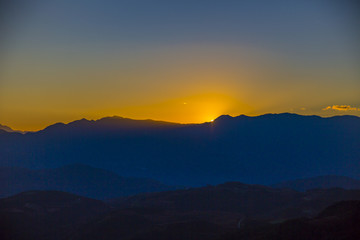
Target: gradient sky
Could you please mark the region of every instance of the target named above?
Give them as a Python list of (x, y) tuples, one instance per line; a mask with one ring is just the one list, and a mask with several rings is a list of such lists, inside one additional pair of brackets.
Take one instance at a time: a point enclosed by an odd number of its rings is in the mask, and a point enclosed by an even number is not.
[(115, 115), (139, 119), (154, 119), (185, 123), (209, 121), (222, 114), (239, 115), (256, 115), (273, 112), (289, 112), (327, 116), (342, 114), (360, 115), (360, 73), (356, 6), (348, 1), (302, 0), (264, 1), (200, 0), (36, 0), (30, 2), (18, 0), (18, 5), (8, 4), (1, 30), (3, 36), (2, 41), (0, 73), (0, 123), (20, 130), (37, 130), (56, 122), (67, 122), (85, 117), (91, 119)]

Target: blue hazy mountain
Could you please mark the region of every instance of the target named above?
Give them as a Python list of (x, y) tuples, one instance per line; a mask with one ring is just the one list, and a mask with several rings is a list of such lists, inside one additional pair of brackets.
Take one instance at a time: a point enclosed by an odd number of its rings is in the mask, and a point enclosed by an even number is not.
[(168, 184), (185, 185), (214, 184), (227, 181), (239, 181), (251, 183), (270, 184), (287, 180), (325, 175), (338, 175), (359, 178), (360, 168), (360, 118), (353, 116), (340, 116), (325, 118), (284, 113), (282, 114), (270, 114), (254, 117), (242, 115), (237, 117), (221, 116), (212, 122), (200, 124), (179, 124), (147, 120), (135, 120), (118, 117), (108, 117), (96, 121), (83, 119), (68, 124), (58, 123), (37, 132), (23, 134), (0, 132), (0, 166), (14, 166), (30, 168), (51, 168), (76, 163), (80, 163), (114, 171), (119, 175), (152, 178)]
[(142, 193), (177, 189), (174, 187), (167, 186), (155, 180), (142, 178), (125, 178), (120, 176), (113, 172), (80, 164), (74, 164), (52, 169), (29, 170), (24, 168), (10, 167), (6, 167), (0, 168), (0, 196), (3, 197), (26, 191), (35, 190), (54, 190), (68, 192), (88, 197), (99, 199), (106, 199)]
[(348, 177), (331, 175), (327, 175), (329, 176), (320, 176), (309, 178), (286, 181), (272, 185), (272, 187), (279, 188), (288, 188), (293, 189), (299, 191), (305, 191), (307, 190), (321, 188), (321, 189), (328, 188), (332, 188), (355, 189), (360, 189), (360, 180)]

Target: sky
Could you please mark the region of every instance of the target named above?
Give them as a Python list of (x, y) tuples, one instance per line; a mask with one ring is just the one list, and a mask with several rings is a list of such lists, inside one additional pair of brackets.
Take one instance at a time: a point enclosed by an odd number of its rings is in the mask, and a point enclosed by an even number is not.
[(347, 114), (360, 116), (360, 75), (359, 60), (358, 6), (351, 1), (315, 0), (246, 0), (242, 1), (228, 0), (39, 0), (31, 1), (17, 0), (3, 6), (0, 34), (0, 123), (21, 130), (38, 130), (56, 122), (68, 122), (82, 118), (95, 119), (114, 115), (138, 119), (151, 119), (185, 123), (199, 123), (209, 121), (223, 114), (236, 115), (244, 114), (252, 116), (268, 113), (290, 112), (306, 115), (316, 114), (324, 117)]

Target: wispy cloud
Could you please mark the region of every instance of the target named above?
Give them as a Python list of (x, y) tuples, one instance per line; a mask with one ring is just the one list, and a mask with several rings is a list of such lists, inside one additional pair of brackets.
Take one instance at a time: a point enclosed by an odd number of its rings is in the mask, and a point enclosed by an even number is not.
[(345, 111), (360, 111), (360, 108), (353, 107), (349, 105), (334, 105), (332, 106), (328, 106), (322, 109), (323, 110), (330, 110)]

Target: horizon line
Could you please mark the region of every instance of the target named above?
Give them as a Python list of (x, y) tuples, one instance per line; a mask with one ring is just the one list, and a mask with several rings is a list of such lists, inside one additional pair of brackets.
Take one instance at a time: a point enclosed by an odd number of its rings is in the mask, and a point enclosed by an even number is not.
[(0, 126), (6, 127), (10, 128), (13, 132), (17, 132), (25, 134), (25, 133), (42, 131), (51, 126), (58, 124), (62, 124), (67, 125), (78, 121), (85, 120), (91, 122), (91, 121), (95, 122), (103, 119), (110, 118), (115, 118), (131, 120), (136, 121), (147, 121), (160, 122), (169, 124), (190, 125), (198, 125), (207, 123), (211, 123), (223, 116), (228, 116), (232, 118), (241, 117), (239, 116), (252, 117), (258, 117), (268, 115), (283, 115), (285, 114), (301, 116), (306, 117), (317, 117), (325, 119), (329, 118), (338, 117), (348, 116), (360, 118), (359, 116), (355, 115), (348, 114), (344, 114), (340, 115), (340, 114), (329, 116), (322, 116), (314, 114), (309, 114), (309, 115), (290, 112), (282, 112), (278, 113), (267, 113), (255, 115), (247, 115), (243, 114), (237, 115), (223, 114), (211, 120), (202, 122), (186, 123), (175, 122), (157, 119), (143, 118), (145, 119), (139, 119), (127, 117), (123, 117), (118, 115), (106, 116), (96, 119), (92, 119), (82, 118), (73, 120), (66, 122), (55, 122), (37, 130), (25, 130), (15, 129), (8, 125), (4, 125), (0, 123)]

